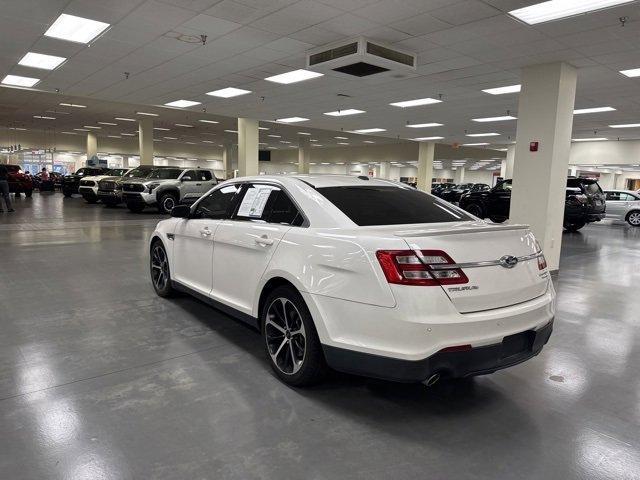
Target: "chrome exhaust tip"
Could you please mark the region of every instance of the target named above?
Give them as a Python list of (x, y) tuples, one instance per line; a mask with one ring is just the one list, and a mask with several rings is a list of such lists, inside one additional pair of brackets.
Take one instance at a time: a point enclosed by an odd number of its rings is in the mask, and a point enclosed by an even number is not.
[(421, 383), (428, 387), (432, 386), (436, 383), (437, 383), (440, 378), (440, 373), (435, 373)]

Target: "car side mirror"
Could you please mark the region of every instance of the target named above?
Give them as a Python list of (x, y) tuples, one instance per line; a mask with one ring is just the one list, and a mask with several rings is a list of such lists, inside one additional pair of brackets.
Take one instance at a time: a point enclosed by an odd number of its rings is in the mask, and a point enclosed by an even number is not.
[(190, 181), (193, 179), (189, 176), (183, 176), (181, 179), (181, 181)]
[(186, 205), (178, 205), (174, 207), (173, 207), (171, 211), (171, 215), (172, 217), (181, 218), (187, 218), (187, 220), (190, 216), (191, 210), (190, 206)]

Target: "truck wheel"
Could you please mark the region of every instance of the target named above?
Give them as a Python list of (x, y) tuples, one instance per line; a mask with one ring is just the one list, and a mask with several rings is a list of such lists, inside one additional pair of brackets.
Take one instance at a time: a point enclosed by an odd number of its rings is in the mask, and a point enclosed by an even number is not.
[(640, 211), (632, 211), (631, 213), (630, 211), (626, 217), (626, 220), (630, 225), (635, 227), (640, 226)]
[(72, 196), (72, 192), (68, 190), (63, 190), (63, 195), (66, 197), (70, 197)]
[(472, 203), (465, 208), (466, 211), (475, 216), (480, 218), (484, 218), (485, 216), (482, 207), (478, 204)]
[(175, 194), (171, 193), (166, 193), (161, 195), (158, 204), (158, 208), (161, 213), (170, 214), (173, 208), (178, 204), (178, 200)]
[(495, 223), (502, 223), (506, 221), (507, 219), (507, 217), (491, 216), (490, 215), (490, 220)]
[(25, 195), (27, 198), (31, 198), (33, 193), (33, 190), (32, 189), (30, 190), (25, 191)]
[(569, 232), (576, 232), (582, 228), (586, 225), (586, 222), (577, 222), (575, 223), (566, 223), (564, 224), (564, 228)]

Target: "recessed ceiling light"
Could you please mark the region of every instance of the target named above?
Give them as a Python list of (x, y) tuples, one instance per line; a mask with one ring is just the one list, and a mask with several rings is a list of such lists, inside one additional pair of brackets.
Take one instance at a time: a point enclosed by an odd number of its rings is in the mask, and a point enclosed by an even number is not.
[(202, 143), (206, 143), (210, 144), (215, 143), (215, 142), (208, 140), (202, 140)]
[(51, 120), (55, 120), (56, 118), (57, 117), (46, 116), (34, 115), (33, 118), (40, 119)]
[(38, 83), (40, 79), (28, 77), (13, 75), (6, 75), (3, 79), (1, 83), (7, 85), (26, 87), (32, 87)]
[(606, 107), (596, 107), (592, 108), (578, 109), (574, 110), (574, 115), (593, 113), (598, 113), (611, 111), (615, 111), (616, 109), (612, 107), (608, 106)]
[(155, 139), (154, 137), (153, 141), (156, 142), (160, 142), (163, 140), (159, 139)]
[(310, 139), (310, 142), (318, 142), (318, 140), (316, 139)]
[(23, 66), (47, 70), (53, 70), (65, 61), (67, 59), (65, 57), (61, 57), (43, 54), (33, 52), (29, 52), (17, 63)]
[(640, 123), (635, 123), (633, 124), (625, 124), (609, 125), (610, 128), (635, 128), (640, 127)]
[(210, 120), (204, 119), (197, 120), (202, 123), (216, 124), (220, 123), (217, 121)]
[(97, 122), (98, 124), (112, 126), (116, 126), (117, 124), (118, 123), (108, 122)]
[(386, 129), (380, 128), (369, 128), (367, 129), (363, 129), (353, 130), (352, 133), (364, 134), (371, 133), (375, 133), (382, 132), (386, 131)]
[(225, 129), (224, 132), (231, 133), (238, 133), (237, 130), (227, 129)]
[(89, 129), (101, 129), (101, 127), (95, 126), (90, 126), (84, 125), (84, 128)]
[(136, 114), (146, 116), (151, 116), (155, 117), (159, 116), (158, 114), (147, 112), (137, 111)]
[(466, 134), (466, 136), (471, 137), (482, 137), (497, 136), (501, 135), (499, 133), (491, 132), (489, 133), (482, 133)]
[(81, 17), (65, 14), (61, 14), (44, 34), (45, 36), (69, 41), (79, 43), (83, 43), (87, 44), (108, 28), (110, 24)]
[(482, 142), (484, 143), (470, 143), (462, 144), (462, 146), (482, 146), (491, 145), (488, 143)]
[(76, 108), (86, 108), (86, 105), (77, 104), (69, 103), (65, 103), (63, 102), (58, 104), (61, 106), (64, 106)]
[(176, 140), (179, 138), (175, 137), (166, 136), (162, 137), (165, 139), (172, 140)]
[(265, 127), (258, 127), (259, 130), (270, 130), (269, 128)]
[(346, 109), (344, 110), (340, 110), (329, 112), (325, 112), (324, 115), (333, 116), (346, 116), (364, 113), (366, 112), (361, 110), (355, 109)]
[(423, 98), (419, 99), (390, 103), (391, 106), (395, 106), (403, 108), (425, 105), (433, 104), (442, 102), (441, 100), (430, 98)]
[(445, 138), (441, 136), (432, 136), (430, 137), (421, 137), (413, 138), (410, 140), (419, 141), (423, 141), (440, 140)]
[(307, 121), (310, 119), (301, 117), (297, 117), (293, 116), (295, 117), (290, 117), (286, 118), (276, 119), (276, 122), (283, 123), (295, 123), (300, 122)]
[(349, 143), (345, 142), (337, 142), (338, 145), (349, 145)]
[(562, 19), (619, 5), (630, 3), (635, 0), (550, 0), (508, 12), (509, 14), (530, 25)]
[(229, 98), (247, 94), (252, 92), (251, 91), (232, 87), (226, 88), (206, 93), (207, 95), (219, 97), (224, 98)]
[(185, 100), (177, 100), (172, 102), (166, 103), (163, 105), (167, 106), (180, 108), (184, 108), (202, 104), (200, 102)]
[(573, 142), (583, 142), (600, 141), (604, 141), (608, 140), (608, 138), (602, 137), (595, 137), (591, 138), (584, 138), (572, 139)]
[(425, 128), (443, 126), (443, 124), (439, 123), (422, 123), (420, 124), (411, 124), (405, 125), (409, 128)]
[(483, 92), (494, 95), (497, 95), (513, 93), (517, 93), (521, 91), (521, 84), (516, 84), (518, 85), (513, 85), (501, 87), (486, 89), (482, 90)]
[(281, 138), (281, 136), (280, 135), (270, 134), (269, 133), (268, 137), (275, 138)]
[(621, 70), (620, 73), (628, 77), (632, 77), (631, 78), (640, 76), (640, 68), (633, 68), (635, 69)]
[[(170, 129), (169, 128), (159, 127), (153, 127), (153, 130), (164, 131), (170, 131)], [(99, 121), (98, 123), (100, 123)]]
[(136, 119), (120, 117), (115, 117), (115, 120), (126, 121), (134, 122), (137, 121)]
[(363, 143), (372, 144), (376, 143), (374, 141), (366, 140), (364, 141), (363, 142)]
[(292, 142), (286, 141), (281, 140), (280, 143), (286, 144), (290, 144)]
[(265, 78), (266, 82), (267, 81), (283, 84), (290, 84), (299, 82), (323, 76), (323, 74), (321, 73), (311, 71), (302, 69), (300, 69)]
[(517, 117), (511, 116), (512, 115), (507, 115), (505, 116), (490, 117), (478, 118), (472, 119), (472, 121), (483, 123), (486, 122), (497, 122), (513, 120), (517, 120)]
[(137, 134), (133, 133), (121, 133), (122, 136), (134, 136)]
[(112, 138), (121, 138), (121, 136), (113, 135), (107, 135), (107, 137)]
[(183, 124), (178, 123), (174, 124), (175, 126), (189, 128), (194, 128), (193, 125), (187, 124)]
[(82, 131), (86, 132), (90, 131), (89, 129), (77, 128), (73, 129), (76, 131)]
[(27, 131), (28, 129), (20, 127), (10, 127), (7, 129), (11, 130), (22, 131)]
[(64, 131), (59, 132), (63, 134), (77, 135), (77, 133), (76, 132)]
[(348, 137), (338, 136), (333, 137), (336, 139), (346, 139), (344, 140), (348, 139)]
[(310, 136), (311, 134), (312, 133), (306, 132), (297, 132), (299, 135)]

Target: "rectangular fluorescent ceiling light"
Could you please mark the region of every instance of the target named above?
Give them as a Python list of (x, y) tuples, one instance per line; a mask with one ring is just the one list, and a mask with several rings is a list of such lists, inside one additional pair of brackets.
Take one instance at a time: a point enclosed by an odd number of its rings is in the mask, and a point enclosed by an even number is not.
[(204, 123), (214, 124), (218, 124), (219, 122), (211, 120), (201, 119), (200, 118), (199, 122)]
[(65, 57), (61, 57), (31, 52), (29, 52), (17, 63), (23, 66), (47, 70), (53, 70), (65, 61), (67, 59)]
[(386, 129), (380, 128), (370, 128), (366, 129), (362, 129), (354, 130), (351, 132), (360, 134), (375, 133), (382, 132), (386, 131)]
[(619, 5), (630, 3), (635, 0), (550, 0), (508, 12), (509, 14), (530, 25), (562, 19), (603, 9)]
[(619, 72), (627, 77), (631, 77), (631, 78), (640, 76), (640, 68), (636, 68), (634, 69), (623, 70)]
[(159, 115), (154, 113), (144, 112), (139, 111), (135, 114), (146, 116), (151, 116), (156, 117)]
[(202, 143), (212, 144), (216, 142), (214, 142), (209, 140), (203, 140)]
[(521, 91), (521, 85), (515, 85), (493, 88), (481, 90), (484, 92), (493, 95), (497, 95), (513, 93), (517, 93)]
[(187, 124), (181, 124), (177, 123), (179, 124), (174, 124), (175, 126), (189, 128), (193, 128), (193, 125)]
[(229, 98), (251, 93), (251, 91), (232, 87), (226, 88), (206, 93), (207, 95), (219, 97), (224, 98)]
[(65, 103), (63, 102), (58, 104), (61, 106), (64, 106), (76, 108), (86, 108), (86, 105), (77, 104), (69, 103)]
[(298, 117), (290, 117), (286, 118), (276, 119), (276, 122), (285, 123), (294, 123), (306, 121), (310, 120), (308, 118)]
[(57, 118), (55, 117), (45, 116), (35, 115), (32, 117), (38, 119), (54, 120)]
[(441, 100), (430, 98), (423, 98), (419, 99), (397, 102), (391, 103), (389, 105), (403, 108), (419, 106), (433, 104), (437, 103), (441, 103)]
[(89, 129), (77, 128), (73, 129), (76, 131), (82, 131), (86, 132), (90, 131)]
[(445, 138), (441, 136), (432, 136), (430, 137), (421, 137), (413, 138), (410, 140), (419, 141), (423, 141), (440, 140)]
[(482, 133), (466, 134), (466, 136), (471, 137), (482, 137), (497, 136), (501, 135), (498, 133), (492, 132), (490, 133)]
[(323, 76), (323, 74), (321, 73), (311, 71), (302, 69), (300, 69), (265, 78), (266, 82), (267, 81), (283, 84), (290, 84), (299, 82)]
[(224, 129), (224, 132), (231, 133), (238, 133), (237, 130), (226, 129), (225, 131)]
[(296, 132), (300, 135), (310, 136), (311, 134), (312, 133), (304, 132)]
[(107, 135), (107, 137), (112, 138), (121, 138), (120, 136), (114, 135)]
[(86, 44), (90, 42), (108, 28), (110, 24), (85, 18), (75, 16), (66, 14), (61, 14), (44, 34), (45, 36), (73, 42)]
[(89, 126), (85, 125), (84, 128), (89, 129), (101, 129), (101, 127), (95, 126)]
[(265, 127), (258, 127), (259, 130), (270, 130), (269, 128)]
[(279, 135), (271, 134), (269, 135), (268, 136), (268, 137), (275, 138), (281, 138), (281, 136)]
[(346, 109), (344, 110), (340, 110), (329, 112), (325, 112), (324, 115), (339, 117), (340, 116), (346, 116), (364, 113), (366, 112), (361, 110), (355, 109)]
[(423, 123), (421, 124), (411, 124), (405, 125), (409, 128), (425, 128), (434, 127), (443, 126), (443, 124), (437, 123)]
[(338, 145), (349, 145), (349, 143), (343, 142), (337, 142)]
[[(170, 129), (169, 128), (159, 127), (153, 127), (154, 130), (163, 131), (170, 131)], [(100, 123), (99, 121), (98, 123)]]
[(171, 102), (163, 104), (166, 106), (181, 108), (184, 108), (202, 104), (200, 102), (185, 100), (180, 99), (182, 100), (178, 100)]
[(633, 124), (625, 124), (609, 125), (610, 128), (635, 128), (640, 127), (640, 123), (635, 123)]
[(497, 122), (513, 120), (517, 120), (517, 117), (511, 116), (512, 115), (507, 115), (505, 116), (490, 117), (478, 118), (472, 119), (472, 121), (483, 123), (488, 122)]
[(596, 137), (592, 138), (588, 138), (572, 139), (573, 142), (585, 142), (600, 141), (604, 141), (608, 140), (608, 138), (602, 137), (594, 138)]
[(344, 140), (348, 139), (348, 137), (338, 136), (333, 137), (336, 139)]
[(488, 143), (465, 143), (467, 144), (462, 144), (462, 146), (482, 146), (491, 145)]
[(363, 143), (372, 144), (376, 143), (374, 141), (366, 140), (364, 141), (363, 142)]
[(28, 77), (13, 75), (6, 75), (3, 79), (1, 83), (7, 85), (26, 87), (32, 87), (38, 83), (41, 79)]
[(111, 122), (97, 122), (98, 124), (111, 126), (115, 126), (118, 124)]
[(172, 140), (177, 140), (177, 137), (173, 137), (166, 136), (162, 137), (165, 139)]
[(122, 136), (134, 136), (137, 134), (131, 133), (121, 133)]
[(115, 117), (115, 120), (126, 121), (135, 122), (136, 120), (136, 119), (120, 117)]
[(608, 107), (597, 107), (593, 108), (577, 109), (573, 111), (574, 115), (593, 113), (598, 113), (611, 111), (615, 111), (616, 109), (612, 107), (606, 106)]

